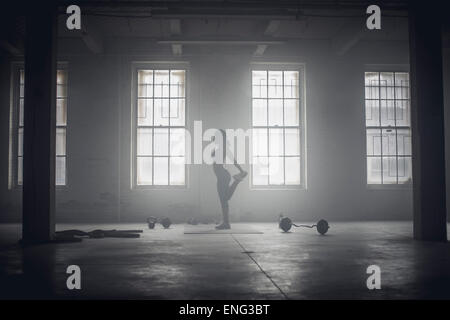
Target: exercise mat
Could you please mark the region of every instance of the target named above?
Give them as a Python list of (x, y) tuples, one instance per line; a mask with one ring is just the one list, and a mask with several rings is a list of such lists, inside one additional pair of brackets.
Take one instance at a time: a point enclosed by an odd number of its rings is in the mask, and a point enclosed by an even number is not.
[(185, 225), (184, 230), (184, 234), (263, 234), (263, 232), (257, 229), (250, 225), (232, 224), (231, 229), (221, 230), (216, 230), (214, 225)]
[(98, 229), (91, 231), (87, 232), (80, 230), (73, 229), (69, 230), (58, 231), (54, 233), (58, 239), (65, 239), (78, 237), (101, 238), (139, 238), (143, 230), (115, 230), (117, 229), (107, 230)]

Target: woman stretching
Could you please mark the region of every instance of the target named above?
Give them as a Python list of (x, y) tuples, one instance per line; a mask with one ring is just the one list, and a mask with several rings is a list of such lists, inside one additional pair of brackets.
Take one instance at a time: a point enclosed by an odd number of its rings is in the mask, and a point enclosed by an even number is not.
[[(221, 129), (220, 130), (222, 134), (223, 141), (222, 146), (216, 143), (216, 147), (212, 153), (213, 159), (215, 155), (215, 151), (222, 147), (224, 148), (223, 157), (223, 163), (220, 164), (215, 161), (213, 163), (213, 169), (217, 179), (217, 189), (219, 197), (222, 210), (222, 223), (215, 228), (221, 230), (226, 229), (230, 229), (229, 216), (229, 206), (228, 202), (231, 198), (239, 183), (247, 176), (247, 172), (243, 170), (234, 157), (232, 152), (228, 149), (225, 130)], [(229, 171), (225, 169), (224, 164), (226, 162), (227, 154), (233, 159), (234, 165), (239, 171), (239, 173), (233, 176), (233, 181), (230, 186), (231, 176)]]

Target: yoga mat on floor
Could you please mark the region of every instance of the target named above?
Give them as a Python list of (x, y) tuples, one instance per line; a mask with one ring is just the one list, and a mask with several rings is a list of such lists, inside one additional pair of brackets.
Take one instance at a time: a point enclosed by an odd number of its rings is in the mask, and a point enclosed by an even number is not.
[(264, 233), (251, 226), (231, 225), (231, 229), (225, 230), (216, 230), (214, 223), (209, 225), (185, 225), (184, 230), (184, 234), (262, 234)]

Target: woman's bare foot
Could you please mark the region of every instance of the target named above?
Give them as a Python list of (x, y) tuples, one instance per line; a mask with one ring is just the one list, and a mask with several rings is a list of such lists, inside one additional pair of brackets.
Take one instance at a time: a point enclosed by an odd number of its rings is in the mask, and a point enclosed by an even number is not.
[(245, 171), (242, 172), (233, 176), (233, 178), (237, 181), (241, 181), (249, 174)]

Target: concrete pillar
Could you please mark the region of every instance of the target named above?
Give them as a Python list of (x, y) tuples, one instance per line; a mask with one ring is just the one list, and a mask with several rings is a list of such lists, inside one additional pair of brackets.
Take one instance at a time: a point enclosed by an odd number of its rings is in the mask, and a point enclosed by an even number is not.
[(409, 19), (411, 79), (411, 113), (413, 164), (414, 232), (414, 238), (418, 240), (437, 241), (447, 241), (446, 222), (445, 158), (444, 119), (443, 96), (442, 46), (441, 25), (440, 19), (436, 15), (437, 10), (434, 6), (420, 5), (416, 2), (411, 4)]
[(55, 201), (55, 137), (56, 91), (56, 7), (52, 1), (35, 1), (27, 4), (25, 63), (25, 90), (24, 123), (23, 198), (23, 242), (28, 243), (37, 243), (49, 241), (53, 238), (55, 226), (54, 221)]

